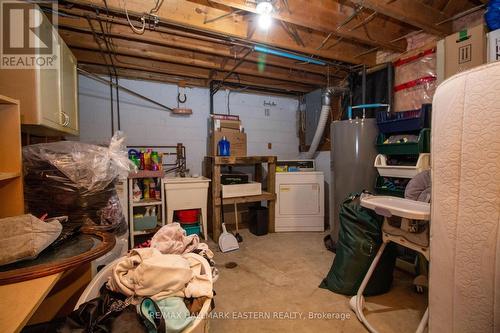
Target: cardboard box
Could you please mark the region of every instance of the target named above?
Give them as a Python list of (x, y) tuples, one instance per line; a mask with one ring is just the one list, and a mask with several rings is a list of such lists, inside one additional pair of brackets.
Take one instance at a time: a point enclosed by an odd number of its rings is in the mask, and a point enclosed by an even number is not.
[(241, 132), (232, 130), (223, 130), (219, 131), (215, 131), (209, 136), (208, 143), (208, 156), (218, 156), (217, 151), (218, 143), (224, 135), (226, 138), (230, 143), (230, 156), (237, 156), (242, 157), (247, 156), (247, 138), (246, 133)]
[(497, 30), (489, 32), (487, 36), (487, 62), (491, 62), (500, 61), (500, 29), (497, 29)]
[(486, 61), (486, 38), (484, 25), (483, 24), (455, 33), (445, 38), (445, 79), (453, 75), (467, 70), (485, 63)]
[(240, 131), (241, 124), (241, 120), (227, 120), (213, 119), (213, 125), (212, 127), (214, 131), (217, 131), (225, 129)]

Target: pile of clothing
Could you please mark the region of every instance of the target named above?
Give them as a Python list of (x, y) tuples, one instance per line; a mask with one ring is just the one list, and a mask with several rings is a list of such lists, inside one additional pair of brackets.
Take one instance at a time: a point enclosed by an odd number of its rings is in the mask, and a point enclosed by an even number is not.
[(181, 332), (193, 323), (206, 301), (214, 297), (213, 282), (218, 273), (214, 266), (213, 253), (205, 243), (200, 243), (197, 235), (186, 236), (184, 229), (176, 222), (162, 227), (152, 238), (150, 247), (132, 249), (127, 255), (116, 261), (107, 282), (100, 288), (100, 296), (83, 304), (64, 319), (41, 325), (35, 325), (25, 329), (25, 332), (154, 332), (162, 333)]

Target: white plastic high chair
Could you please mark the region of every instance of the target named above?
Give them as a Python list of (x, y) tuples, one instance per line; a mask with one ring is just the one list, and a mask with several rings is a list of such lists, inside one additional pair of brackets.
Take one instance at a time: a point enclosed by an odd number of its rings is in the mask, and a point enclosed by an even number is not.
[[(422, 254), (429, 261), (429, 234), (427, 225), (424, 233), (414, 233), (390, 225), (388, 219), (393, 216), (397, 216), (402, 218), (402, 224), (411, 224), (411, 221), (430, 221), (430, 204), (412, 200), (387, 196), (376, 196), (363, 194), (360, 199), (361, 206), (373, 210), (379, 215), (384, 216), (384, 220), (382, 228), (383, 241), (359, 288), (357, 295), (353, 296), (350, 301), (350, 305), (357, 317), (371, 333), (379, 333), (368, 321), (362, 312), (365, 306), (363, 293), (385, 249), (386, 245), (390, 242), (394, 242), (402, 246), (409, 248)], [(429, 317), (428, 308), (427, 308), (415, 333), (422, 333), (428, 322)]]

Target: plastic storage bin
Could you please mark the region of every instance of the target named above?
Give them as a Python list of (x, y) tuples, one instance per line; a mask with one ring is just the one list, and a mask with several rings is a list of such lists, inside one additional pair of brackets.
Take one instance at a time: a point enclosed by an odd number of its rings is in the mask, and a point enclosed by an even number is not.
[(268, 208), (259, 205), (257, 206), (249, 207), (249, 231), (253, 234), (259, 236), (266, 235), (268, 232)]
[(399, 180), (399, 184), (393, 184), (393, 186), (388, 186), (386, 183), (386, 178), (394, 182), (395, 178), (391, 178), (379, 176), (376, 181), (375, 190), (377, 194), (400, 197), (404, 199), (405, 189), (409, 179), (395, 179)]
[(157, 216), (145, 216), (141, 218), (134, 218), (134, 230), (137, 231), (141, 231), (150, 229), (154, 229), (157, 225)]
[(222, 185), (222, 198), (229, 198), (245, 196), (262, 195), (262, 184), (258, 182), (249, 182), (251, 183), (244, 184)]
[(423, 104), (421, 109), (401, 112), (377, 112), (376, 116), (377, 120), (377, 124), (381, 133), (403, 133), (416, 131), (430, 127), (431, 111), (431, 104)]
[(386, 156), (382, 154), (377, 155), (374, 165), (377, 169), (380, 175), (384, 177), (408, 178), (412, 178), (419, 173), (430, 168), (430, 154), (424, 153), (419, 155), (416, 165), (412, 166), (400, 165), (388, 165)]
[(199, 222), (192, 224), (181, 224), (182, 228), (186, 231), (186, 235), (190, 235), (195, 234), (200, 235), (201, 231)]
[(177, 216), (177, 217), (181, 223), (186, 224), (191, 224), (195, 223), (199, 221), (200, 214), (200, 210), (198, 209), (189, 209), (187, 210), (180, 210), (176, 212)]
[(384, 144), (384, 141), (390, 136), (383, 133), (380, 133), (377, 139), (377, 150), (380, 154), (391, 155), (416, 155), (422, 153), (430, 153), (430, 128), (425, 128), (420, 131), (417, 142), (397, 143), (388, 144)]

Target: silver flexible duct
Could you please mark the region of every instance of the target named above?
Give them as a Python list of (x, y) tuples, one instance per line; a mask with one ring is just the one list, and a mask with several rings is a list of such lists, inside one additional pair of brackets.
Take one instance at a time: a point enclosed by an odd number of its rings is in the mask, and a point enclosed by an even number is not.
[(312, 159), (314, 156), (321, 140), (330, 112), (331, 108), (331, 101), (332, 97), (336, 94), (340, 94), (348, 92), (348, 88), (338, 87), (331, 87), (326, 89), (322, 96), (322, 107), (316, 131), (310, 146), (309, 151), (304, 153), (300, 154), (300, 158), (307, 159)]

